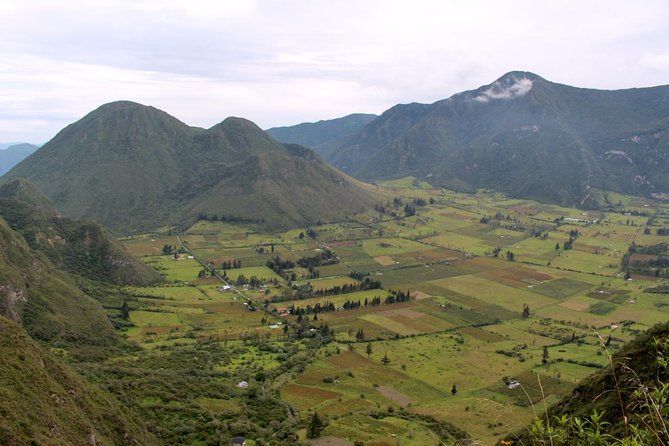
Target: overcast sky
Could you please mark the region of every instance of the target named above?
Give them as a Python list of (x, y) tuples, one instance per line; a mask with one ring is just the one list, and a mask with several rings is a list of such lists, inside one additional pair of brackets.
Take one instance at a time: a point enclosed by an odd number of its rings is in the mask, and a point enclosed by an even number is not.
[(543, 1), (506, 0), (368, 1), (309, 0), (297, 1), (210, 0), (0, 0), (0, 141), (46, 142), (60, 129), (103, 103), (125, 98), (158, 107), (189, 124), (208, 127), (231, 115), (249, 118), (264, 128), (337, 117), (354, 112), (379, 113), (398, 102), (432, 102), (491, 82), (510, 70), (529, 70), (553, 81), (574, 85), (609, 89), (669, 84), (669, 0)]

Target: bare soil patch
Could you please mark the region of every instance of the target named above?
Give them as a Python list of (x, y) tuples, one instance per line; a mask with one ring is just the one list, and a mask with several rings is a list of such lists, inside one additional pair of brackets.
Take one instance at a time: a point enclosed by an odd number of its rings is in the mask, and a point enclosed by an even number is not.
[(389, 386), (380, 386), (376, 388), (378, 392), (385, 397), (399, 404), (403, 407), (407, 406), (408, 404), (412, 403), (412, 399), (406, 395)]
[(328, 436), (327, 437), (323, 437), (316, 439), (310, 441), (310, 445), (317, 446), (351, 446), (354, 444), (349, 441), (338, 437)]
[(373, 259), (378, 263), (383, 266), (390, 266), (395, 264), (395, 260), (390, 256), (384, 256), (386, 255), (382, 256), (378, 256)]

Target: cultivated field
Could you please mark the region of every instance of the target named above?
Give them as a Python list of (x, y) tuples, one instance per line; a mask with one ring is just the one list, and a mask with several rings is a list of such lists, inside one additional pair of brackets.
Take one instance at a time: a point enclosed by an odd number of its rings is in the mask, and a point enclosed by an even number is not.
[[(129, 339), (156, 355), (204, 340), (219, 342), (231, 352), (227, 360), (215, 366), (232, 384), (244, 378), (252, 388), (276, 391), (304, 421), (315, 411), (329, 422), (317, 444), (418, 445), (454, 442), (460, 429), (487, 445), (528, 423), (537, 412), (569, 393), (576, 383), (607, 363), (606, 349), (616, 349), (635, 334), (669, 317), (669, 295), (643, 291), (658, 284), (662, 279), (638, 274), (627, 278), (621, 264), (632, 242), (651, 245), (669, 240), (654, 233), (668, 223), (669, 207), (645, 200), (626, 197), (621, 206), (602, 212), (584, 211), (509, 198), (497, 193), (460, 194), (406, 179), (381, 184), (397, 196), (396, 200), (337, 223), (272, 234), (257, 232), (253, 227), (220, 222), (199, 222), (180, 237), (193, 254), (221, 273), (236, 290), (221, 290), (223, 284), (183, 249), (175, 236), (155, 234), (123, 241), (132, 252), (162, 273), (168, 281), (165, 286), (128, 289), (131, 326), (124, 329)], [(211, 411), (229, 410), (233, 403), (195, 395)], [(178, 255), (161, 253), (164, 244), (175, 246)], [(415, 214), (405, 212), (406, 203), (415, 203)]]

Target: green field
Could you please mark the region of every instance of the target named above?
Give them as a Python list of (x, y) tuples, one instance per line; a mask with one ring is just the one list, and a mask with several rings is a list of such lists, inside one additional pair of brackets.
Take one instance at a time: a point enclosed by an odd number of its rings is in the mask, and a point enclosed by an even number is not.
[[(356, 440), (375, 445), (440, 445), (436, 432), (465, 432), (487, 445), (529, 422), (535, 415), (533, 405), (549, 405), (568, 393), (582, 379), (608, 361), (599, 337), (614, 339), (607, 348), (611, 352), (633, 337), (634, 333), (669, 317), (669, 295), (644, 293), (657, 279), (640, 277), (626, 281), (620, 268), (631, 240), (654, 242), (654, 235), (642, 234), (648, 217), (631, 217), (615, 212), (589, 212), (521, 200), (486, 191), (471, 195), (433, 188), (424, 183), (404, 179), (383, 184), (404, 202), (420, 197), (427, 202), (411, 218), (368, 211), (341, 223), (315, 226), (308, 237), (301, 228), (276, 234), (264, 234), (239, 224), (199, 222), (181, 237), (197, 255), (216, 265), (238, 259), (243, 267), (225, 271), (229, 280), (256, 277), (267, 282), (262, 288), (238, 287), (237, 291), (223, 291), (217, 278), (197, 278), (202, 266), (193, 259), (159, 255), (157, 250), (174, 238), (152, 234), (123, 241), (129, 249), (164, 275), (169, 285), (131, 289), (130, 326), (121, 330), (149, 354), (165, 354), (213, 341), (224, 347), (225, 357), (213, 365), (213, 370), (270, 392), (275, 390), (295, 410), (302, 426), (314, 410), (328, 420), (321, 443)], [(336, 253), (334, 264), (290, 268), (278, 274), (265, 265), (274, 257), (293, 262), (318, 255), (324, 247)], [(226, 397), (196, 394), (198, 406), (209, 412), (233, 414), (245, 391)], [(331, 294), (333, 287), (360, 286), (364, 277), (379, 282), (382, 288)], [(655, 225), (668, 223), (667, 209), (657, 204)], [(411, 299), (399, 302), (389, 300), (397, 293), (411, 292)], [(509, 389), (504, 382), (510, 378), (520, 381), (524, 389)], [(156, 402), (149, 398), (143, 403), (154, 408)], [(315, 314), (317, 306), (330, 308)], [(549, 359), (543, 364), (544, 346)], [(442, 437), (447, 445), (454, 437)]]

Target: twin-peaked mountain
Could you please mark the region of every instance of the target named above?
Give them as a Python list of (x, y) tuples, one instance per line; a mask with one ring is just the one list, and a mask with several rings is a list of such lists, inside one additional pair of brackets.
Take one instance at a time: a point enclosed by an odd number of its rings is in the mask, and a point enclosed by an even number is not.
[(376, 202), (378, 194), (373, 188), (349, 177), (331, 166), (310, 150), (298, 145), (279, 143), (250, 121), (239, 118), (229, 118), (209, 129), (191, 127), (158, 109), (123, 100), (104, 105), (64, 129), (40, 149), (16, 166), (3, 177), (3, 181), (27, 178), (49, 197), (65, 216), (97, 220), (116, 230), (126, 231), (192, 223), (200, 213), (261, 222), (274, 227), (306, 224), (335, 219), (358, 211)]
[(504, 191), (512, 195), (572, 205), (594, 205), (603, 196), (597, 190), (610, 190), (641, 195), (669, 192), (669, 86), (609, 91), (580, 88), (554, 83), (528, 72), (510, 72), (491, 84), (430, 104), (403, 104), (392, 107), (329, 153), (327, 159), (341, 169), (363, 180), (397, 178), (412, 175), (436, 185), (462, 190), (471, 190), (482, 187)]

